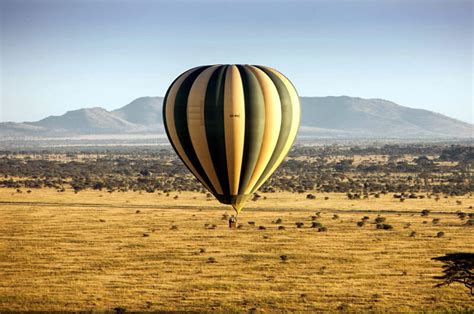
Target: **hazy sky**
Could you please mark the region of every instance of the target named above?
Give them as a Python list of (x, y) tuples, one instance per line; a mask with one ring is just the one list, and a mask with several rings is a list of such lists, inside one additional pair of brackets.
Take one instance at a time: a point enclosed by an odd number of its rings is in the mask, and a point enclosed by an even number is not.
[(291, 79), (302, 96), (348, 95), (369, 98), (384, 98), (405, 106), (428, 109), (473, 123), (473, 0), (381, 1), (156, 1), (0, 0), (1, 20), (0, 86), (1, 90), (0, 121), (29, 121), (83, 107), (101, 106), (107, 109), (118, 108), (141, 96), (162, 96), (174, 78), (187, 69), (196, 65), (222, 63), (260, 64), (275, 67)]

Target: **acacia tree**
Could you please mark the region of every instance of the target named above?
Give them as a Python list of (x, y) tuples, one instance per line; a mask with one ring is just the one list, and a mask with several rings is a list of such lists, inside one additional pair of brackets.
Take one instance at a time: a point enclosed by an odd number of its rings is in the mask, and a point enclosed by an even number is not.
[(463, 284), (470, 290), (471, 295), (474, 295), (474, 275), (473, 271), (474, 267), (474, 253), (450, 253), (443, 256), (432, 258), (434, 260), (440, 261), (444, 263), (443, 267), (443, 271), (444, 275), (440, 276), (434, 276), (435, 280), (436, 278), (443, 281), (434, 287), (439, 287), (443, 286), (448, 285), (455, 282)]

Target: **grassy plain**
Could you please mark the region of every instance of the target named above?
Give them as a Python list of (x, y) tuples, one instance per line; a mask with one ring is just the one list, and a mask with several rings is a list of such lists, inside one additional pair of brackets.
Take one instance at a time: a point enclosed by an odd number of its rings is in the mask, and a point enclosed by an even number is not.
[[(76, 311), (113, 311), (116, 307), (132, 311), (299, 312), (332, 311), (415, 312), (424, 311), (474, 311), (474, 299), (461, 284), (435, 289), (436, 280), (431, 277), (441, 274), (441, 264), (430, 258), (453, 252), (474, 251), (474, 231), (455, 215), (455, 211), (473, 212), (474, 199), (470, 196), (429, 199), (407, 199), (402, 203), (388, 194), (377, 199), (348, 200), (343, 193), (316, 194), (316, 200), (306, 200), (306, 194), (278, 193), (266, 194), (258, 201), (249, 203), (239, 217), (241, 229), (229, 230), (221, 215), (232, 210), (201, 194), (188, 192), (164, 194), (157, 193), (82, 191), (76, 194), (69, 190), (63, 193), (50, 189), (33, 189), (31, 193), (16, 193), (14, 189), (0, 189), (0, 312), (9, 310)], [(377, 230), (373, 221), (379, 213), (394, 230)], [(310, 227), (313, 215), (318, 211), (322, 215), (317, 220), (328, 229), (325, 233)], [(355, 225), (365, 215), (371, 219), (362, 228)], [(422, 209), (432, 210), (428, 217), (419, 216)], [(304, 222), (304, 228), (296, 228), (295, 222)], [(436, 236), (439, 231), (446, 233), (442, 238)], [(279, 218), (283, 219), (281, 224), (272, 223)], [(433, 225), (433, 218), (441, 219)], [(278, 230), (282, 224), (287, 230)], [(409, 237), (414, 230), (417, 236)]]

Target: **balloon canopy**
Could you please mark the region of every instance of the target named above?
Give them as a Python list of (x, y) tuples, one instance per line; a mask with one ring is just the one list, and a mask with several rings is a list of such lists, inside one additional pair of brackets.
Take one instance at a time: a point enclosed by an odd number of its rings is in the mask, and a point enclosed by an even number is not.
[(163, 107), (163, 119), (167, 135), (174, 149), (183, 162), (199, 181), (222, 203), (232, 205), (238, 214), (245, 202), (271, 175), (282, 162), (293, 144), (300, 124), (301, 113), (299, 96), (291, 82), (279, 72), (269, 67), (252, 65), (212, 65), (193, 68), (180, 75), (170, 86), (165, 97)]

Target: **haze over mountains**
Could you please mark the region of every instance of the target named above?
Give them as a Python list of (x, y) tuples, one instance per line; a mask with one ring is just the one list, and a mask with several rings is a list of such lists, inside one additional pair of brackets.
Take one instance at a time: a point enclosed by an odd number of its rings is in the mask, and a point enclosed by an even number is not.
[[(431, 138), (473, 138), (474, 125), (426, 110), (408, 108), (383, 99), (366, 99), (344, 96), (337, 97), (330, 96), (326, 97), (301, 97), (302, 111), (302, 119), (299, 138)], [(69, 111), (60, 116), (51, 116), (36, 122), (13, 123), (13, 122), (0, 123), (0, 138), (60, 137), (68, 137), (82, 135), (129, 134), (138, 136), (148, 134), (164, 134), (162, 115), (162, 97), (142, 97), (136, 99), (124, 107), (111, 111), (98, 107)]]

